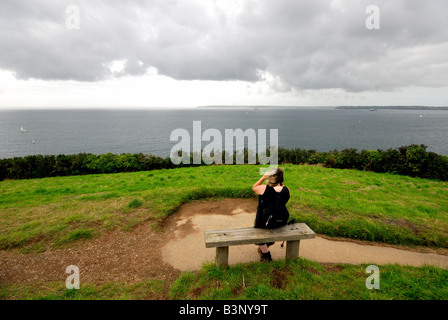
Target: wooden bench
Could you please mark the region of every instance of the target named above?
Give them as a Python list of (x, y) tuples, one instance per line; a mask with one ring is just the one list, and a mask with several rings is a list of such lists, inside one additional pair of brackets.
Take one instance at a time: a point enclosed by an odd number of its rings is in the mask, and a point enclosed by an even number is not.
[(297, 223), (274, 229), (263, 229), (251, 227), (247, 228), (220, 230), (209, 230), (205, 231), (205, 242), (206, 248), (211, 248), (216, 247), (216, 263), (220, 266), (228, 266), (228, 251), (229, 246), (264, 243), (283, 241), (287, 241), (286, 250), (286, 259), (296, 259), (299, 255), (299, 250), (300, 240), (305, 239), (310, 239), (315, 237), (315, 233), (304, 223)]

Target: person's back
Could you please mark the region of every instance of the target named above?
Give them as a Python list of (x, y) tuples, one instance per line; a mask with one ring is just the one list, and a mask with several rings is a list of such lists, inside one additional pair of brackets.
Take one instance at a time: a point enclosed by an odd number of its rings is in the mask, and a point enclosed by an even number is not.
[(290, 195), (289, 189), (285, 186), (280, 186), (272, 187), (267, 185), (264, 193), (258, 196), (258, 202), (257, 213), (254, 226), (256, 228), (274, 228), (286, 225), (289, 217), (289, 213), (286, 207), (286, 203), (289, 201)]
[[(290, 195), (289, 189), (283, 185), (284, 180), (283, 175), (283, 170), (279, 168), (276, 168), (268, 174), (265, 175), (253, 185), (252, 190), (258, 194), (258, 205), (254, 225), (255, 228), (276, 228), (287, 224), (289, 217), (289, 213), (286, 207), (286, 203), (289, 201)], [(259, 246), (258, 252), (260, 253), (261, 261), (271, 261), (272, 259), (268, 247), (274, 243), (263, 244), (258, 244)], [(261, 185), (266, 180), (268, 185)]]

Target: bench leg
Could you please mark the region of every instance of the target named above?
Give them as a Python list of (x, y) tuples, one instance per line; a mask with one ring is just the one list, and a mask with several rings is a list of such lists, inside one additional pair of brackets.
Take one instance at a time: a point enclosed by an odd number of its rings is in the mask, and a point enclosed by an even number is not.
[(288, 260), (295, 259), (299, 257), (299, 252), (300, 240), (295, 240), (297, 241), (287, 241), (286, 248), (286, 260)]
[(223, 267), (228, 266), (228, 256), (229, 248), (227, 247), (216, 247), (216, 259), (215, 259), (218, 266)]

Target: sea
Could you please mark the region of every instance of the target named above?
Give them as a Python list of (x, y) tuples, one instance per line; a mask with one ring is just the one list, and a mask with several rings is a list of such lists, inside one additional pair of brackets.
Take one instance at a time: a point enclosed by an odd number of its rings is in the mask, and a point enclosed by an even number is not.
[(359, 150), (368, 150), (396, 148), (412, 144), (423, 144), (427, 146), (427, 150), (448, 156), (448, 110), (385, 110), (322, 108), (289, 108), (275, 107), (269, 108), (247, 107), (211, 107), (209, 108), (189, 108), (169, 109), (165, 108), (139, 109), (8, 109), (0, 110), (0, 159), (33, 155), (48, 155), (90, 153), (96, 154), (113, 153), (143, 153), (168, 158), (173, 148), (180, 140), (171, 141), (170, 137), (174, 130), (181, 129), (190, 134), (191, 143), (198, 140), (204, 148), (208, 143), (201, 135), (193, 132), (193, 122), (200, 121), (202, 133), (208, 129), (217, 129), (222, 135), (223, 140), (227, 129), (255, 130), (258, 139), (262, 138), (258, 129), (266, 129), (265, 137), (269, 142), (271, 129), (278, 130), (278, 146), (290, 149), (297, 148), (320, 151), (342, 150), (346, 148), (355, 148)]

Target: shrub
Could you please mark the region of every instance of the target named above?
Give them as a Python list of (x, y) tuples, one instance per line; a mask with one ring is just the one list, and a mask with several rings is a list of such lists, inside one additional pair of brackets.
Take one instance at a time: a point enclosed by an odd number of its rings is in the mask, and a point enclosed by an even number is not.
[[(328, 152), (319, 152), (312, 150), (278, 148), (278, 164), (322, 164), (327, 167), (342, 169), (348, 169), (367, 170), (377, 172), (385, 172), (439, 180), (448, 181), (448, 157), (431, 152), (426, 152), (426, 145), (409, 145), (397, 149), (379, 150), (363, 150), (359, 152), (352, 148), (345, 149), (341, 151), (335, 150)], [(127, 172), (166, 169), (184, 166), (199, 166), (191, 164), (174, 165), (169, 157), (163, 158), (147, 154), (123, 154), (119, 155), (110, 153), (99, 155), (81, 153), (76, 155), (49, 155), (45, 156), (39, 155), (26, 156), (0, 160), (0, 180), (7, 179), (25, 179), (86, 174)], [(248, 151), (244, 150), (245, 159), (247, 164)], [(223, 164), (227, 153), (223, 152)], [(236, 152), (232, 155), (235, 161)], [(269, 156), (269, 148), (266, 155)], [(192, 164), (192, 154), (190, 158)], [(205, 165), (203, 161), (201, 165)]]
[(428, 162), (426, 178), (432, 179), (436, 179), (444, 181), (448, 181), (448, 157), (431, 152), (429, 152), (428, 155)]
[(382, 155), (381, 150), (362, 150), (360, 155), (362, 163), (363, 163), (363, 170), (382, 172), (381, 169)]

